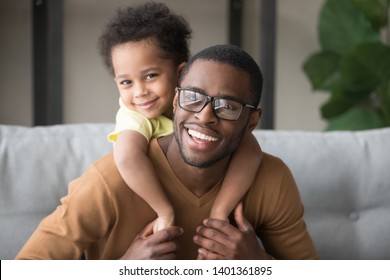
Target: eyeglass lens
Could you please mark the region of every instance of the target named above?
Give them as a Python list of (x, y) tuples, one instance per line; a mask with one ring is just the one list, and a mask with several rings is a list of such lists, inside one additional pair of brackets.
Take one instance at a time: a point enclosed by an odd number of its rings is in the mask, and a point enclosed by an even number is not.
[(243, 105), (238, 102), (229, 99), (223, 98), (212, 98), (206, 95), (192, 90), (184, 89), (179, 89), (179, 104), (182, 109), (193, 112), (201, 112), (208, 102), (212, 102), (213, 108), (216, 116), (222, 119), (231, 120), (237, 120), (242, 112)]

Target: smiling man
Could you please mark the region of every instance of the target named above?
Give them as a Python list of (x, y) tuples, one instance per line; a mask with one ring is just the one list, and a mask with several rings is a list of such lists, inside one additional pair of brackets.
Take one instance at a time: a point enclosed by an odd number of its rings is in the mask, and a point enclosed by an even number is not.
[(218, 193), (232, 155), (239, 145), (243, 137), (257, 126), (261, 112), (257, 107), (260, 102), (262, 86), (262, 75), (258, 66), (248, 54), (239, 48), (231, 45), (219, 45), (205, 49), (190, 59), (181, 76), (174, 101), (174, 134), (151, 141), (148, 155), (154, 166), (177, 215), (175, 226), (153, 233), (153, 222), (156, 217), (155, 213), (144, 201), (128, 188), (119, 174), (111, 153), (94, 163), (81, 177), (70, 183), (69, 194), (62, 199), (62, 203), (51, 215), (44, 219), (16, 258), (23, 259), (77, 259), (83, 256), (89, 259), (269, 259), (316, 259), (317, 255), (303, 219), (303, 206), (293, 177), (287, 166), (278, 158), (265, 153), (253, 183), (240, 204), (235, 209), (230, 223), (226, 221), (208, 219), (211, 207)]

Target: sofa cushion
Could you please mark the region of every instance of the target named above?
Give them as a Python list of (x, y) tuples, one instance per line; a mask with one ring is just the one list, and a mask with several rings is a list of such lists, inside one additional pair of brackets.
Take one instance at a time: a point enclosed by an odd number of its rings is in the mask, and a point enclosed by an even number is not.
[(2, 229), (0, 233), (0, 259), (10, 259), (14, 258), (24, 243), (36, 227), (40, 220), (54, 210), (59, 203), (62, 196), (66, 194), (68, 182), (77, 177), (94, 161), (112, 149), (112, 144), (107, 141), (106, 136), (113, 128), (113, 124), (79, 124), (75, 125), (61, 125), (29, 128), (25, 127), (0, 125), (0, 224)]
[(297, 182), (305, 208), (305, 218), (310, 232), (322, 259), (390, 259), (390, 128), (354, 132), (341, 131), (337, 132), (268, 131), (264, 130), (255, 131), (263, 150), (282, 158), (291, 169)]

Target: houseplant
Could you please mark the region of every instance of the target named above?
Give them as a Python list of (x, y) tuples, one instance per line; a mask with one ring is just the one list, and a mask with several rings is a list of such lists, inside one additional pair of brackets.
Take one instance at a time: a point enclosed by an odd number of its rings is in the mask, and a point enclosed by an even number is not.
[(390, 4), (390, 0), (326, 0), (320, 12), (318, 30), (320, 45), (321, 49), (307, 58), (303, 65), (303, 69), (309, 80), (314, 91), (322, 91), (330, 94), (328, 101), (321, 106), (321, 116), (328, 121), (327, 130), (360, 130), (390, 126), (390, 47), (388, 43), (388, 15)]

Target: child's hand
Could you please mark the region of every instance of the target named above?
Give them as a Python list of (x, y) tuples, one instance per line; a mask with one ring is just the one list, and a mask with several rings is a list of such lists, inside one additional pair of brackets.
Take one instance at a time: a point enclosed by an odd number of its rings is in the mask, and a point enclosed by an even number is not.
[(124, 260), (136, 260), (159, 259), (175, 259), (178, 246), (177, 238), (183, 234), (183, 229), (178, 227), (170, 227), (163, 231), (161, 231), (155, 234), (152, 234), (152, 228), (155, 222), (151, 222), (138, 234), (133, 242), (128, 249), (125, 254), (121, 259)]
[(155, 233), (161, 230), (174, 225), (174, 218), (172, 217), (158, 217), (155, 221), (154, 225), (153, 226), (153, 233)]

